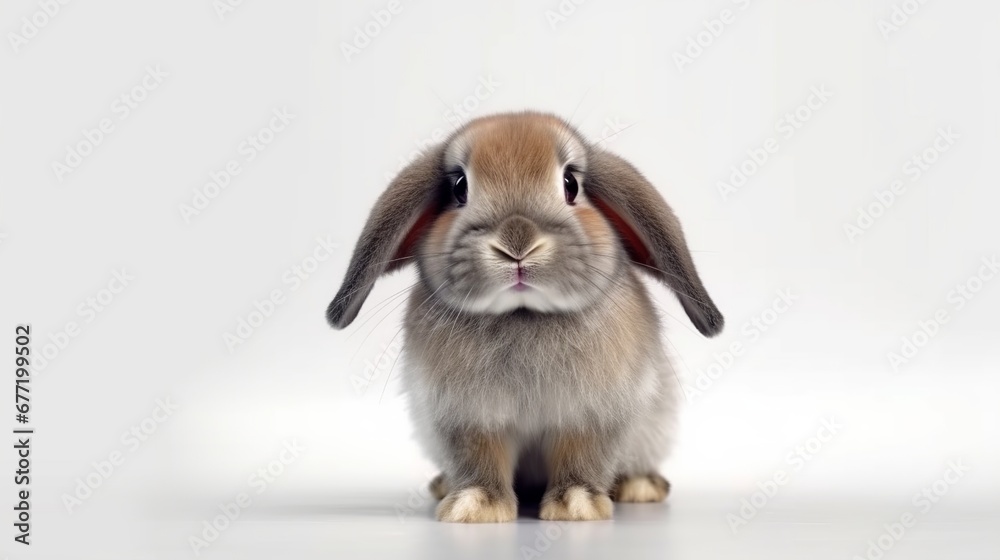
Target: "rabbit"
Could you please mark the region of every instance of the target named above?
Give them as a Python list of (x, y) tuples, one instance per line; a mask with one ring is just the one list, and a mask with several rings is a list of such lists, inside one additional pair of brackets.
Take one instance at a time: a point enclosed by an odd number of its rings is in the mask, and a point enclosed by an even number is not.
[(721, 332), (725, 321), (699, 278), (678, 219), (657, 190), (627, 161), (586, 141), (571, 125), (555, 115), (522, 111), (473, 119), (404, 168), (376, 201), (352, 256), (341, 288), (327, 308), (327, 321), (337, 330), (351, 324), (379, 276), (415, 263), (419, 280), (410, 293), (404, 319), (403, 384), (417, 438), (442, 472), (431, 483), (440, 522), (512, 522), (516, 517), (521, 488), (542, 488), (538, 514), (544, 520), (598, 520), (612, 518), (614, 502), (655, 502), (665, 500), (670, 485), (657, 469), (671, 447), (680, 388), (661, 344), (659, 318), (639, 273), (644, 273), (670, 287), (695, 327), (708, 338)]

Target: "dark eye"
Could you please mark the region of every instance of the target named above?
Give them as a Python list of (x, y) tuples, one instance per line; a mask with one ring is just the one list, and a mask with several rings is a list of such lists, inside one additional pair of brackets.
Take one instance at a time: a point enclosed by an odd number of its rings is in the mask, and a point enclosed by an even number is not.
[(564, 187), (566, 202), (573, 205), (579, 190), (579, 186), (575, 175), (569, 171), (564, 172)]
[(460, 172), (453, 175), (452, 182), (452, 193), (459, 206), (463, 206), (467, 203), (468, 189), (467, 180), (465, 174)]

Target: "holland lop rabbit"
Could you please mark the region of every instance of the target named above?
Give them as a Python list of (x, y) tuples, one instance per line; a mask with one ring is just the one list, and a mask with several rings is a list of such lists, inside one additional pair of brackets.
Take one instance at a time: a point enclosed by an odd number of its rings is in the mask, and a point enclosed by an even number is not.
[(450, 522), (506, 522), (516, 519), (519, 488), (542, 488), (539, 516), (547, 520), (598, 520), (612, 517), (613, 502), (651, 502), (664, 500), (670, 484), (656, 471), (671, 446), (679, 390), (661, 343), (659, 318), (638, 273), (645, 273), (671, 287), (695, 327), (707, 337), (720, 333), (724, 321), (697, 274), (678, 219), (656, 189), (628, 162), (589, 143), (565, 121), (547, 114), (524, 112), (490, 116), (473, 120), (402, 170), (379, 198), (360, 236), (342, 286), (327, 309), (327, 321), (337, 329), (348, 326), (355, 318), (379, 276), (414, 262), (420, 279), (410, 293), (404, 321), (403, 381), (419, 440), (443, 472), (430, 485), (438, 500), (437, 519)]

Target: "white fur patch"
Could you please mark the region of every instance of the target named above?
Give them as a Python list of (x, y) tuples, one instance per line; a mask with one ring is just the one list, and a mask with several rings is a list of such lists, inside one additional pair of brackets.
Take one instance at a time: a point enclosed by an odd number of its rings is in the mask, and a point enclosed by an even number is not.
[(664, 496), (661, 489), (657, 488), (648, 477), (641, 476), (627, 479), (621, 483), (618, 493), (618, 501), (625, 502), (655, 502), (663, 500)]
[(440, 504), (437, 511), (438, 519), (445, 522), (474, 523), (485, 523), (513, 521), (516, 517), (516, 502), (512, 500), (508, 501), (502, 500), (495, 502), (491, 502), (483, 490), (475, 487), (469, 487), (448, 495)]
[(570, 487), (564, 494), (564, 504), (554, 500), (547, 502), (543, 499), (543, 504), (540, 513), (540, 517), (545, 520), (581, 521), (610, 519), (613, 511), (613, 506), (609, 498), (605, 495), (593, 495), (586, 489), (582, 487)]
[(618, 495), (619, 499), (624, 502), (654, 502), (660, 500), (660, 493), (649, 479), (643, 476), (631, 478), (623, 482)]
[(583, 488), (579, 487), (569, 488), (565, 495), (568, 512), (574, 517), (584, 519), (590, 519), (595, 517), (596, 513), (596, 509), (591, 500), (589, 492)]
[(476, 517), (486, 499), (485, 493), (480, 488), (467, 488), (458, 492), (457, 496), (452, 506), (451, 513), (451, 517), (458, 519), (469, 519)]

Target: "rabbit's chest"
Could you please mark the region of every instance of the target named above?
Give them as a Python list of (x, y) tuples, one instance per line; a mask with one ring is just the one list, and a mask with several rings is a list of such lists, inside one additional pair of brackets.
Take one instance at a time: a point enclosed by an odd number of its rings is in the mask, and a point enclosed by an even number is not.
[(553, 425), (580, 424), (591, 421), (596, 417), (621, 417), (635, 413), (656, 389), (657, 376), (649, 359), (649, 349), (642, 346), (641, 341), (626, 339), (613, 333), (580, 337), (569, 334), (571, 330), (535, 328), (491, 338), (487, 332), (477, 341), (467, 332), (462, 337), (449, 339), (417, 332), (407, 340), (409, 389), (440, 414), (489, 425), (517, 425), (528, 431)]

